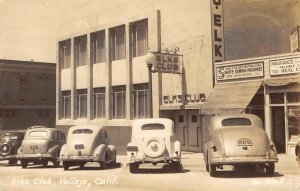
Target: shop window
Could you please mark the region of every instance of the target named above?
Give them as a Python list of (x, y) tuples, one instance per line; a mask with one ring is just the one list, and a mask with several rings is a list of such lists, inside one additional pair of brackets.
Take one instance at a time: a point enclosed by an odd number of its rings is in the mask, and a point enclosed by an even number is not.
[(192, 115), (191, 121), (193, 122), (191, 123), (197, 123), (197, 115)]
[(62, 91), (61, 94), (61, 106), (60, 113), (61, 111), (60, 116), (62, 119), (66, 119), (71, 118), (71, 91)]
[(124, 85), (122, 86), (113, 86), (112, 89), (112, 96), (113, 114), (113, 118), (116, 119), (120, 119), (125, 118), (126, 112), (126, 108), (125, 110), (126, 104), (126, 86)]
[(125, 59), (125, 28), (124, 26), (120, 26), (122, 27), (115, 28), (111, 30), (111, 36), (110, 40), (111, 48), (111, 56), (112, 60), (118, 60)]
[(178, 118), (179, 123), (183, 123), (184, 121), (184, 116), (183, 115), (179, 115)]
[(74, 40), (74, 60), (75, 66), (79, 66), (86, 65), (87, 63), (86, 56), (87, 58), (87, 38), (85, 34), (84, 36), (76, 37)]
[(87, 116), (87, 90), (85, 89), (80, 89), (82, 90), (77, 90), (76, 101), (77, 110), (76, 115), (77, 113), (76, 118), (86, 118)]
[(148, 116), (148, 83), (144, 83), (146, 84), (135, 84), (133, 90), (134, 108), (134, 118), (147, 118)]
[(92, 64), (105, 62), (105, 32), (103, 31), (99, 31), (101, 32), (96, 32), (91, 34), (91, 62)]
[(94, 104), (93, 110), (94, 118), (97, 119), (101, 118), (105, 118), (105, 87), (100, 87), (102, 88), (94, 88), (93, 98), (94, 102), (93, 104)]
[(146, 55), (148, 48), (148, 24), (147, 20), (142, 20), (144, 21), (137, 22), (131, 25), (131, 41), (132, 56), (135, 57), (142, 56)]
[(287, 93), (287, 102), (290, 103), (300, 103), (300, 93), (298, 92), (294, 92), (292, 93)]
[(294, 136), (298, 138), (300, 135), (300, 106), (290, 106), (288, 107), (287, 107), (288, 125), (289, 137), (289, 141)]
[(71, 64), (71, 58), (70, 60), (71, 52), (71, 40), (69, 40), (71, 39), (59, 42), (59, 63), (61, 67), (61, 69), (63, 69), (70, 68)]
[(284, 94), (282, 93), (273, 93), (271, 94), (270, 95), (270, 103), (273, 104), (284, 104)]

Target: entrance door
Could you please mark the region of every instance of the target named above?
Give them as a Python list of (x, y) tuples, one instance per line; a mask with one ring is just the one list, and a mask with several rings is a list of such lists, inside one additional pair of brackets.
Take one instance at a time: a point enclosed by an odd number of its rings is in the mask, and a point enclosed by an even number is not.
[(272, 129), (274, 141), (274, 143), (276, 147), (278, 153), (284, 153), (286, 152), (286, 148), (285, 131), (285, 120), (284, 111), (284, 107), (272, 107)]
[(181, 145), (181, 150), (186, 151), (188, 150), (188, 136), (187, 119), (187, 115), (185, 110), (180, 110), (175, 112), (175, 121), (174, 119), (175, 125), (175, 132), (176, 138), (180, 141)]
[(202, 151), (202, 134), (201, 123), (200, 119), (199, 110), (188, 110), (188, 149), (190, 151), (198, 152)]

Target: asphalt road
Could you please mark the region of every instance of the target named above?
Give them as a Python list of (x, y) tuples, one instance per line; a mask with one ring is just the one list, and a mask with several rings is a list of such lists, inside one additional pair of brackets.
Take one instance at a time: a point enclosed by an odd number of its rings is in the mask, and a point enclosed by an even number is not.
[(130, 175), (128, 167), (125, 165), (126, 161), (126, 156), (118, 156), (119, 167), (112, 169), (103, 170), (99, 168), (97, 163), (88, 164), (82, 169), (76, 167), (64, 172), (63, 167), (57, 168), (52, 168), (50, 162), (48, 169), (41, 166), (31, 166), (27, 169), (22, 169), (19, 165), (13, 166), (8, 166), (3, 160), (0, 164), (0, 191), (14, 191), (23, 190), (38, 191), (36, 190), (48, 191), (53, 190), (58, 191), (62, 190), (67, 191), (79, 191), (95, 190), (99, 191), (114, 190), (118, 191), (126, 190), (130, 191), (141, 190), (149, 191), (150, 190), (170, 190), (174, 191), (187, 190), (212, 190), (227, 191), (239, 190), (246, 191), (250, 190), (277, 191), (300, 191), (300, 169), (297, 164), (294, 156), (288, 156), (283, 154), (279, 155), (280, 161), (276, 165), (275, 173), (273, 177), (269, 177), (263, 172), (256, 169), (239, 169), (239, 171), (232, 171), (231, 166), (220, 172), (218, 177), (213, 178), (206, 172), (203, 160), (203, 155), (200, 153), (183, 153), (182, 157), (183, 169), (182, 173), (176, 173), (166, 165), (156, 165), (158, 166), (146, 165), (142, 166), (138, 173)]

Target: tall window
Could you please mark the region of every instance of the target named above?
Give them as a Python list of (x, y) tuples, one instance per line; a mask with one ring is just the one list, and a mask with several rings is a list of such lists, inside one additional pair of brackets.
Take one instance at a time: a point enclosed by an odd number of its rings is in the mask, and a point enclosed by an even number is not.
[(87, 63), (86, 56), (87, 58), (87, 38), (85, 34), (84, 36), (76, 37), (74, 41), (74, 61), (76, 66), (80, 66), (88, 64)]
[(61, 117), (62, 119), (66, 119), (71, 118), (71, 91), (62, 91), (61, 94)]
[(126, 104), (126, 87), (125, 85), (123, 86), (116, 86), (112, 87), (112, 93), (113, 111), (113, 118), (116, 119), (121, 119), (127, 117), (125, 116), (126, 114), (125, 110)]
[(148, 116), (148, 84), (138, 84), (134, 85), (133, 95), (134, 103), (134, 118), (147, 118)]
[(115, 28), (111, 30), (111, 49), (112, 47), (111, 54), (112, 60), (116, 60), (125, 59), (125, 27), (123, 26), (121, 27)]
[(103, 31), (99, 31), (101, 32), (96, 32), (91, 34), (91, 60), (92, 64), (98, 63), (105, 62), (105, 32)]
[(71, 57), (71, 40), (69, 40), (71, 39), (59, 42), (59, 63), (61, 67), (61, 69), (70, 68), (71, 62), (70, 55)]
[(131, 35), (132, 45), (131, 45), (133, 57), (143, 56), (146, 55), (148, 48), (148, 24), (147, 20), (145, 20), (143, 21), (137, 22), (132, 25), (131, 28)]
[(94, 118), (97, 119), (101, 118), (105, 118), (105, 87), (101, 87), (103, 88), (94, 88), (93, 101), (94, 99), (94, 106), (93, 110)]
[(87, 90), (85, 89), (80, 89), (82, 90), (77, 90), (77, 94), (76, 98), (77, 108), (76, 117), (79, 118), (86, 118), (87, 116)]

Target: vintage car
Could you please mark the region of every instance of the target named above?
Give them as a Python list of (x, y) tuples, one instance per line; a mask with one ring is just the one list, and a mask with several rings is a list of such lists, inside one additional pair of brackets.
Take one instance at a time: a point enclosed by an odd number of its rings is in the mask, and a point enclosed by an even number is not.
[(16, 155), (18, 150), (21, 145), (24, 135), (25, 132), (17, 131), (7, 131), (9, 132), (4, 132), (0, 134), (0, 160), (8, 160), (9, 165), (13, 165), (17, 163), (17, 160)]
[(209, 141), (205, 144), (203, 153), (207, 172), (208, 170), (211, 177), (216, 176), (216, 169), (218, 168), (222, 169), (224, 165), (232, 165), (235, 167), (254, 165), (264, 170), (269, 175), (273, 175), (275, 168), (275, 163), (278, 162), (277, 152), (274, 144), (269, 139), (263, 128), (262, 122), (260, 118), (251, 114), (232, 114), (230, 115), (221, 115), (212, 117), (209, 126)]
[(174, 124), (172, 120), (168, 119), (160, 118), (155, 118), (153, 119), (140, 119), (134, 120), (132, 127), (132, 131), (131, 142), (127, 146), (127, 156), (128, 156), (130, 172), (133, 173), (137, 171), (140, 164), (145, 163), (152, 163), (154, 166), (158, 163), (169, 163), (178, 173), (181, 169), (181, 157), (180, 142), (175, 140), (174, 128)]
[(299, 141), (296, 145), (295, 150), (296, 160), (298, 163), (299, 168), (300, 166), (300, 143)]
[(82, 169), (87, 162), (98, 162), (101, 168), (107, 168), (108, 166), (113, 167), (116, 165), (116, 153), (117, 155), (116, 147), (112, 145), (108, 145), (108, 137), (107, 132), (105, 127), (99, 126), (89, 126), (74, 126), (69, 129), (68, 133), (67, 142), (62, 148), (60, 156), (60, 159), (63, 163), (64, 170), (68, 170), (72, 166), (80, 166)]
[(45, 167), (47, 167), (49, 161), (52, 162), (55, 167), (59, 167), (59, 156), (61, 148), (65, 143), (65, 137), (64, 132), (60, 130), (55, 128), (50, 128), (44, 127), (38, 126), (40, 127), (33, 127), (28, 129), (25, 134), (24, 139), (22, 142), (19, 154), (16, 156), (21, 160), (21, 164), (22, 168), (27, 168), (29, 163), (37, 164), (41, 164)]

